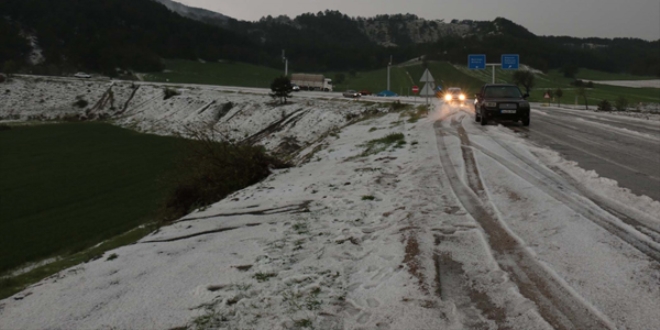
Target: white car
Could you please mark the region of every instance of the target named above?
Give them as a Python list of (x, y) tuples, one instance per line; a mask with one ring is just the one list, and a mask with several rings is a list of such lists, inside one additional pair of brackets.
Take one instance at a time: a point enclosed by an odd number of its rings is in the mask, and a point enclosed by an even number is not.
[(86, 79), (91, 78), (91, 75), (81, 72), (79, 72), (75, 74), (74, 77), (79, 78), (84, 78)]
[(354, 90), (348, 90), (343, 93), (344, 98), (345, 97), (354, 98), (359, 98), (361, 96), (360, 93)]
[(292, 90), (296, 92), (300, 91), (301, 90), (299, 86), (295, 84), (292, 84)]

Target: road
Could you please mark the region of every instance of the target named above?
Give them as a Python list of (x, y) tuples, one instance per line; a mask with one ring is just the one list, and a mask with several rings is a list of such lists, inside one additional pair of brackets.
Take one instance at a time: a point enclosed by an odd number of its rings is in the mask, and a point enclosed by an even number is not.
[[(576, 329), (655, 328), (660, 320), (653, 312), (637, 302), (647, 300), (656, 303), (660, 298), (659, 291), (646, 291), (646, 280), (656, 286), (660, 259), (660, 225), (656, 210), (641, 215), (625, 201), (629, 196), (623, 194), (603, 199), (602, 189), (582, 183), (563, 172), (560, 163), (544, 161), (529, 144), (547, 146), (562, 153), (564, 157), (577, 162), (581, 168), (598, 172), (600, 176), (619, 181), (619, 185), (631, 189), (633, 193), (649, 195), (658, 200), (660, 159), (658, 151), (660, 131), (653, 123), (618, 117), (548, 108), (533, 110), (531, 127), (515, 123), (481, 125), (474, 121), (473, 109), (450, 107), (444, 104), (439, 106), (440, 115), (433, 117), (441, 169), (445, 173), (452, 192), (460, 204), (484, 232), (488, 249), (496, 262), (523, 296), (535, 305), (542, 319), (555, 329)], [(645, 279), (634, 277), (641, 269), (637, 261), (652, 267), (643, 271)], [(627, 317), (636, 313), (637, 319)], [(439, 255), (443, 252), (439, 250), (432, 253)]]
[(637, 195), (646, 195), (660, 202), (660, 122), (650, 121), (612, 115), (603, 115), (591, 112), (540, 107), (533, 110), (531, 127), (523, 127), (518, 124), (504, 123), (504, 125), (519, 135), (540, 145), (549, 147), (561, 153), (564, 158), (577, 162), (583, 169), (596, 171), (600, 176), (616, 180), (621, 187), (627, 188)]

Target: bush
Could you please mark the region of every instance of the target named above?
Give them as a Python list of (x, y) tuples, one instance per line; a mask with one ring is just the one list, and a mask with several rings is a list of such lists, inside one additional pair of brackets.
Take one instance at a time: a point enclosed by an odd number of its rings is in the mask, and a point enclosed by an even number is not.
[(410, 108), (411, 107), (412, 107), (411, 105), (402, 103), (398, 100), (393, 102), (390, 105), (390, 110), (393, 111), (397, 111)]
[(580, 87), (584, 86), (584, 82), (581, 80), (573, 80), (575, 81), (571, 82), (571, 85), (578, 87)]
[(79, 108), (85, 108), (89, 104), (88, 101), (87, 101), (83, 99), (78, 99), (75, 103), (74, 101), (74, 106), (78, 107)]
[(190, 129), (186, 133), (193, 140), (188, 140), (183, 147), (185, 151), (177, 163), (178, 170), (169, 179), (174, 181), (174, 188), (167, 195), (162, 212), (162, 219), (167, 222), (175, 220), (198, 208), (206, 206), (218, 201), (230, 194), (260, 181), (270, 175), (270, 169), (288, 167), (289, 165), (272, 156), (268, 155), (263, 147), (257, 146), (232, 144), (228, 142), (217, 142), (213, 140), (215, 132)]
[(608, 100), (603, 100), (599, 103), (598, 104), (598, 110), (605, 111), (611, 111), (612, 109), (612, 107)]
[(629, 103), (629, 101), (623, 96), (619, 96), (615, 101), (615, 108), (619, 111), (626, 111), (628, 107)]
[(4, 83), (7, 79), (6, 78), (3, 74), (0, 74), (0, 83)]
[(166, 88), (164, 91), (164, 100), (166, 100), (170, 99), (170, 98), (181, 94), (177, 91), (177, 90), (169, 88)]

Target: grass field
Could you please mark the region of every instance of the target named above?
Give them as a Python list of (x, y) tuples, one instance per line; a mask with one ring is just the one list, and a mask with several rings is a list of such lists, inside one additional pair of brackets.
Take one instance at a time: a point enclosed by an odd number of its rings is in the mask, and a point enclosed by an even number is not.
[(184, 83), (238, 86), (246, 87), (269, 88), (274, 78), (283, 75), (283, 70), (278, 70), (266, 67), (237, 62), (215, 62), (203, 63), (195, 61), (179, 60), (166, 60), (165, 63), (166, 68), (165, 72), (157, 73), (149, 73), (144, 76), (145, 81), (160, 82)]
[[(387, 89), (387, 68), (377, 70), (364, 72), (358, 72), (355, 77), (351, 77), (345, 72), (346, 79), (343, 83), (334, 85), (334, 91), (344, 91), (349, 89), (358, 90), (369, 90), (374, 94)], [(404, 95), (413, 85), (405, 70), (393, 66), (390, 70), (390, 89), (394, 92), (398, 94)], [(335, 74), (326, 74), (327, 77), (334, 78)]]
[(71, 255), (135, 228), (151, 220), (169, 187), (162, 178), (173, 169), (173, 160), (180, 154), (179, 139), (142, 134), (103, 123), (68, 123), (26, 126), (13, 126), (11, 130), (0, 131), (0, 215), (0, 232), (4, 233), (0, 245), (0, 274), (25, 264), (54, 256)]

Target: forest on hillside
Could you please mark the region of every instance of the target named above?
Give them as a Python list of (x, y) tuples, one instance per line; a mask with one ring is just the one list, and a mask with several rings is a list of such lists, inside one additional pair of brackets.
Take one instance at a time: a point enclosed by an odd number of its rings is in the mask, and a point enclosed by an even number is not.
[[(55, 74), (83, 70), (113, 75), (120, 69), (141, 72), (152, 72), (163, 70), (162, 59), (181, 59), (213, 61), (220, 60), (238, 61), (278, 68), (282, 66), (281, 51), (286, 48), (287, 57), (300, 70), (315, 72), (346, 70), (364, 71), (386, 66), (392, 56), (396, 64), (425, 55), (430, 59), (464, 64), (468, 54), (486, 54), (489, 59), (499, 59), (501, 54), (519, 53), (523, 63), (544, 71), (571, 66), (611, 72), (623, 72), (642, 75), (660, 75), (660, 42), (628, 38), (613, 39), (536, 36), (525, 28), (505, 18), (498, 18), (492, 21), (464, 21), (455, 23), (470, 26), (470, 33), (462, 35), (446, 35), (434, 42), (414, 43), (406, 24), (420, 19), (414, 15), (381, 15), (375, 18), (353, 18), (334, 10), (305, 14), (292, 18), (286, 16), (265, 17), (255, 23), (231, 19), (221, 27), (185, 18), (170, 11), (156, 1), (146, 0), (3, 0), (0, 4), (0, 64), (10, 62), (26, 70)], [(360, 27), (377, 21), (387, 36), (397, 41), (397, 47), (386, 47), (369, 38)], [(31, 49), (26, 36), (35, 36), (46, 62), (30, 68), (25, 60)]]

